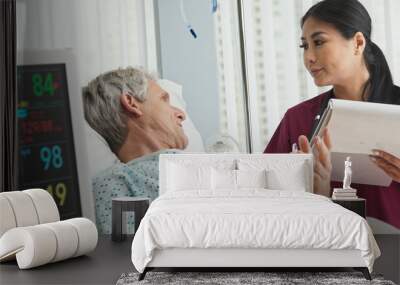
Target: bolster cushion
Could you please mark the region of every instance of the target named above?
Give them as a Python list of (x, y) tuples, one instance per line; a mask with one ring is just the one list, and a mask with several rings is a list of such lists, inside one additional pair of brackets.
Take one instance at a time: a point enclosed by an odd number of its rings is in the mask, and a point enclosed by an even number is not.
[(89, 220), (85, 218), (75, 218), (73, 219), (32, 226), (14, 228), (7, 231), (0, 239), (0, 261), (10, 260), (16, 257), (17, 262), (20, 269), (26, 269), (39, 266), (48, 263), (55, 262), (69, 258), (79, 256), (87, 253), (91, 251), (96, 247), (98, 239), (98, 234), (95, 225)]
[(0, 193), (0, 237), (9, 230), (16, 227), (23, 227), (46, 223), (55, 222), (60, 220), (58, 209), (52, 196), (46, 191), (42, 189), (28, 189), (30, 190), (5, 192)]

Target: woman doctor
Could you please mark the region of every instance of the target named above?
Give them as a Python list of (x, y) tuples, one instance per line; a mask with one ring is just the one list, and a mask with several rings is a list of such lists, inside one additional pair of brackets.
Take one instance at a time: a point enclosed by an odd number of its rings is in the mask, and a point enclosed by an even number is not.
[[(318, 86), (327, 86), (332, 85), (333, 89), (289, 109), (285, 115), (264, 152), (269, 153), (286, 153), (291, 151), (293, 143), (298, 143), (301, 152), (311, 153), (310, 145), (306, 136), (310, 136), (330, 98), (373, 102), (389, 104), (400, 104), (400, 88), (394, 85), (389, 67), (381, 50), (371, 39), (371, 19), (367, 11), (358, 0), (324, 0), (311, 7), (301, 19), (302, 34), (300, 47), (304, 49), (304, 64)], [(400, 229), (400, 158), (381, 150), (371, 150), (370, 159), (393, 179), (389, 187), (381, 187), (369, 185), (351, 185), (358, 190), (358, 195), (368, 201), (368, 215), (385, 221)], [(316, 151), (314, 173), (314, 193), (331, 197), (331, 188), (340, 186), (330, 181), (332, 167), (330, 157), (331, 142), (328, 131), (324, 130), (323, 135), (314, 140)], [(393, 130), (395, 136), (398, 131)]]

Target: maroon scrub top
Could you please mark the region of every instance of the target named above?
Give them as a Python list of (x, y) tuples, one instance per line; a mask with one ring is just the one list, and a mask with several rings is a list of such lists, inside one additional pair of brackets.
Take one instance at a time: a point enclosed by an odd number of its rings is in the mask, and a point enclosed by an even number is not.
[[(291, 108), (287, 111), (266, 148), (263, 153), (287, 153), (291, 152), (293, 142), (298, 144), (298, 136), (303, 135), (308, 136), (311, 132), (315, 118), (320, 112), (320, 107), (326, 99), (332, 93), (329, 91), (311, 99), (303, 102)], [(351, 185), (358, 190), (357, 195), (367, 200), (367, 216), (376, 218), (394, 226), (400, 229), (400, 183), (393, 181), (388, 187), (384, 187), (361, 184), (353, 184)], [(341, 187), (341, 183), (331, 181), (331, 187)]]

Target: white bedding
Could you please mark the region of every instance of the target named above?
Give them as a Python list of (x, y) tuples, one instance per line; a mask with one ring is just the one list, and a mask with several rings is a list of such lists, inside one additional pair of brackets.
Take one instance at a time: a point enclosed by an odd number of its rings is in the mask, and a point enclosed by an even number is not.
[(237, 191), (220, 191), (209, 195), (204, 191), (191, 191), (166, 193), (153, 202), (142, 221), (134, 238), (132, 246), (132, 261), (136, 269), (141, 273), (152, 258), (155, 249), (175, 248), (231, 248), (316, 249), (359, 249), (366, 265), (372, 273), (373, 261), (379, 256), (380, 252), (369, 226), (365, 220), (358, 215), (332, 202), (328, 198), (306, 192), (257, 189), (248, 189)]

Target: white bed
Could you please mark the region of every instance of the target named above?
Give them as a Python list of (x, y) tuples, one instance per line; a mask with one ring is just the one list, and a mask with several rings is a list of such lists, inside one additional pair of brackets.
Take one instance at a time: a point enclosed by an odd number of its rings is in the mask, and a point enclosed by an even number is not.
[(147, 270), (156, 267), (342, 267), (363, 268), (364, 275), (368, 278), (373, 266), (374, 260), (381, 254), (367, 222), (356, 214), (332, 202), (327, 198), (312, 193), (312, 157), (308, 155), (197, 155), (184, 154), (180, 155), (161, 155), (160, 160), (160, 197), (152, 203), (137, 231), (132, 244), (132, 262), (143, 278)]

